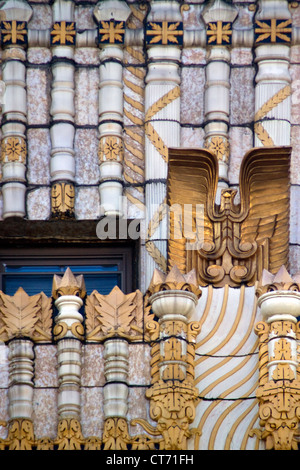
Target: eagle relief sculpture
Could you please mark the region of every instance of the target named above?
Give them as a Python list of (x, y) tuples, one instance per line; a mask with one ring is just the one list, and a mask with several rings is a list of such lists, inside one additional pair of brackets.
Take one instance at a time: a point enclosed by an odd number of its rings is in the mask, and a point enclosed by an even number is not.
[[(235, 287), (243, 284), (251, 286), (261, 277), (263, 269), (275, 274), (283, 264), (288, 268), (289, 237), (290, 147), (263, 147), (250, 150), (244, 157), (240, 167), (239, 200), (236, 189), (222, 189), (218, 203), (216, 202), (218, 186), (218, 160), (214, 154), (204, 149), (169, 149), (169, 158), (167, 200), (168, 207), (181, 207), (176, 219), (176, 211), (170, 211), (170, 233), (168, 247), (168, 269), (175, 265), (185, 274), (194, 268), (197, 272), (199, 285), (204, 286), (210, 284), (220, 287), (226, 284)], [(176, 225), (184, 226), (184, 207), (192, 207), (192, 224), (191, 231), (202, 243), (194, 243), (195, 249), (186, 249), (188, 240), (184, 230), (181, 237), (176, 236)], [(203, 208), (200, 217), (196, 210), (197, 204)]]

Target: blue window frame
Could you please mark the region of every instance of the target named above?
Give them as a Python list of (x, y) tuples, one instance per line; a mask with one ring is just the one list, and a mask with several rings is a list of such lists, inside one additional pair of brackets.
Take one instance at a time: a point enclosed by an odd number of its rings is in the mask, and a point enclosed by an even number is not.
[(126, 293), (133, 291), (132, 278), (133, 267), (132, 262), (132, 250), (125, 247), (82, 247), (75, 246), (53, 247), (36, 248), (29, 250), (25, 248), (18, 249), (0, 250), (0, 290), (9, 295), (13, 295), (20, 286), (30, 295), (44, 292), (47, 296), (51, 296), (54, 273), (62, 277), (68, 266), (75, 275), (83, 274), (88, 295), (94, 290), (104, 295), (108, 294), (116, 285)]

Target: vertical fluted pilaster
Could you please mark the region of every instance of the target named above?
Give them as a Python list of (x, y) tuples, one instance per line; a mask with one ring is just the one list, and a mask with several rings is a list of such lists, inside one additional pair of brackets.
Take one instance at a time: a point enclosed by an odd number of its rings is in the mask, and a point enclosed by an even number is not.
[(255, 59), (258, 69), (255, 79), (255, 120), (254, 129), (255, 133), (254, 146), (290, 145), (290, 115), (291, 79), (289, 70), (292, 27), (291, 14), (286, 0), (261, 0), (255, 19), (254, 31), (255, 35)]
[[(181, 48), (183, 41), (183, 26), (179, 1), (152, 1), (150, 11), (147, 18), (146, 41), (148, 60), (148, 72), (146, 76), (145, 101), (145, 177), (147, 184), (145, 190), (146, 212), (146, 273), (145, 286), (149, 285), (154, 270), (157, 266), (163, 271), (167, 270), (166, 262), (168, 227), (168, 218), (164, 209), (166, 194), (166, 182), (168, 163), (168, 147), (180, 147), (180, 83), (179, 66), (181, 58)], [(150, 230), (151, 222), (154, 218), (160, 222), (154, 230)]]

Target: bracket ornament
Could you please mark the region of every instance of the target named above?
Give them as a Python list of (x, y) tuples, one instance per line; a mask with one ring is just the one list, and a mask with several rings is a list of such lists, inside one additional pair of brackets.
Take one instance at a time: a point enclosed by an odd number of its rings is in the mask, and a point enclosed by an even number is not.
[(150, 401), (150, 418), (158, 423), (156, 427), (143, 420), (134, 420), (139, 424), (152, 436), (160, 436), (160, 449), (167, 450), (182, 450), (187, 449), (187, 440), (192, 434), (189, 427), (195, 417), (195, 403), (199, 392), (194, 385), (194, 343), (200, 330), (198, 322), (188, 322), (201, 293), (196, 284), (196, 277), (194, 271), (183, 276), (175, 265), (167, 276), (156, 269), (149, 287), (146, 298), (158, 320), (149, 322), (146, 326), (152, 343), (151, 360), (152, 387), (146, 392), (146, 396)]
[(255, 331), (259, 337), (259, 360), (260, 364), (259, 385), (256, 394), (259, 401), (259, 412), (261, 429), (253, 430), (251, 435), (255, 434), (266, 442), (266, 449), (283, 450), (298, 450), (297, 436), (300, 418), (300, 393), (299, 364), (297, 352), (297, 341), (299, 341), (299, 323), (296, 318), (300, 315), (300, 280), (298, 275), (293, 279), (288, 273), (285, 267), (281, 268), (275, 276), (265, 270), (257, 290), (258, 303), (264, 320), (256, 325)]

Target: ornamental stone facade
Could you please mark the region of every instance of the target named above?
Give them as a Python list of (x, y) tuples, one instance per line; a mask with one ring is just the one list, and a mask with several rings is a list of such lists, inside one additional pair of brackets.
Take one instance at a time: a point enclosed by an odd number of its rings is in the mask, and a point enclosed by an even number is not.
[[(300, 2), (283, 0), (230, 1), (222, 0), (89, 0), (8, 0), (0, 2), (0, 96), (1, 100), (0, 213), (0, 450), (297, 450), (299, 446), (300, 396), (299, 340), (300, 292), (300, 160), (298, 148), (300, 141)], [(42, 282), (51, 280), (50, 290)]]

